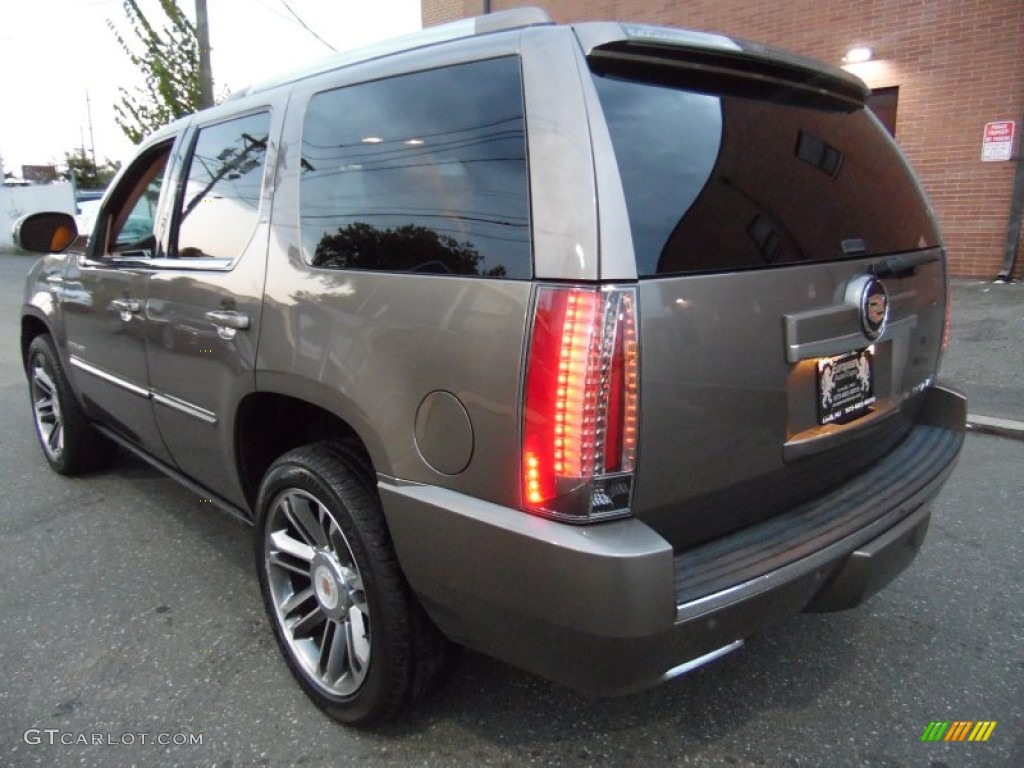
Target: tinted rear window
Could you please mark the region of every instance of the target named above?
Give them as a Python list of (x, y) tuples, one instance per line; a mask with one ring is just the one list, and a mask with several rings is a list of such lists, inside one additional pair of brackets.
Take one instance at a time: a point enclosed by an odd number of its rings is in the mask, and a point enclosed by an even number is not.
[(270, 113), (261, 112), (200, 129), (189, 163), (178, 223), (177, 256), (188, 258), (210, 258), (233, 259), (242, 253), (256, 228), (270, 124)]
[(865, 109), (847, 111), (797, 104), (788, 93), (778, 98), (722, 95), (703, 86), (695, 90), (595, 74), (594, 79), (608, 125), (624, 188), (640, 276), (732, 270), (832, 260), (913, 250), (938, 244), (938, 236), (917, 185), (896, 147)]
[(301, 210), (302, 240), (307, 262), (322, 268), (414, 272), (528, 279), (532, 273), (525, 127), (519, 59), (510, 57), (409, 74), (325, 92), (313, 96), (306, 112), (302, 141)]

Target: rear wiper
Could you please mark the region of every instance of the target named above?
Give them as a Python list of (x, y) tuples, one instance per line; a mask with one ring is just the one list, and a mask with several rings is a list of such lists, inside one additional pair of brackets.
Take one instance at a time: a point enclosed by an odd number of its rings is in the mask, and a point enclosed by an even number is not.
[(885, 257), (869, 266), (868, 272), (878, 277), (892, 277), (901, 278), (913, 275), (917, 266), (940, 260), (940, 254), (935, 251), (931, 251), (910, 255)]

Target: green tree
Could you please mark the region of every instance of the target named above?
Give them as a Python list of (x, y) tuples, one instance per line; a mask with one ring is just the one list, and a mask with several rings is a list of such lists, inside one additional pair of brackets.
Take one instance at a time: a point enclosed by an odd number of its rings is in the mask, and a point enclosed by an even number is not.
[(120, 87), (120, 102), (115, 105), (115, 120), (127, 137), (136, 144), (153, 131), (173, 120), (199, 110), (201, 102), (199, 63), (199, 44), (196, 28), (173, 0), (158, 0), (164, 17), (163, 22), (150, 20), (140, 9), (137, 0), (123, 0), (123, 5), (134, 39), (134, 45), (129, 43), (110, 19), (107, 24), (134, 67), (142, 73), (145, 85), (131, 89)]
[(68, 180), (73, 178), (78, 188), (91, 189), (102, 189), (107, 186), (120, 167), (120, 163), (107, 158), (103, 163), (97, 165), (83, 149), (78, 149), (73, 152), (66, 152), (64, 167), (60, 174), (61, 178)]
[(365, 222), (355, 222), (331, 234), (325, 232), (316, 246), (313, 265), (324, 268), (422, 272), (442, 274), (478, 275), (504, 277), (507, 271), (501, 265), (481, 272), (480, 265), (483, 258), (470, 242), (459, 243), (455, 238), (418, 225), (408, 224), (393, 228), (380, 229)]

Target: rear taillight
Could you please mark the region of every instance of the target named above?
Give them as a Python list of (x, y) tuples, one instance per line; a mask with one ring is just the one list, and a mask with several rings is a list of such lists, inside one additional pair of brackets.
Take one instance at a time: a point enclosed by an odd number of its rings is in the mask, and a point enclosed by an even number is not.
[(585, 522), (630, 514), (638, 435), (639, 362), (638, 357), (636, 295), (633, 288), (543, 287), (538, 290), (526, 375), (522, 460), (524, 508), (532, 512), (566, 521)]

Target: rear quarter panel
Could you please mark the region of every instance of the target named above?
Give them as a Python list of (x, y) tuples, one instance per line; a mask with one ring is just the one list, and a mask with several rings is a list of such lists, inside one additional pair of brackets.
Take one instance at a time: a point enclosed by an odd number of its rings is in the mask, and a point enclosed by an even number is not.
[[(277, 176), (263, 324), (258, 355), (257, 389), (293, 394), (338, 414), (360, 434), (380, 474), (401, 480), (435, 484), (507, 506), (519, 506), (519, 410), (522, 360), (533, 290), (531, 281), (310, 268), (301, 255), (298, 206), (303, 119), (310, 96), (321, 91), (427, 69), (510, 55), (521, 57), (527, 134), (534, 278), (595, 279), (599, 276), (596, 192), (588, 122), (581, 88), (581, 53), (569, 29), (535, 28), (459, 41), (338, 70), (295, 85), (291, 98)], [(415, 439), (417, 413), (431, 392), (449, 392), (462, 405), (471, 426), (471, 456), (464, 470), (456, 473), (442, 462), (425, 460), (423, 440)], [(445, 441), (465, 445), (465, 429), (442, 419), (430, 441), (435, 452), (444, 450)]]
[[(378, 473), (386, 477), (450, 488), (505, 505), (518, 504), (518, 410), (521, 358), (532, 289), (531, 282), (473, 277), (313, 268), (302, 257), (298, 207), (303, 116), (310, 96), (323, 90), (466, 60), (466, 49), (454, 52), (434, 51), (426, 58), (393, 57), (351, 70), (340, 70), (295, 87), (289, 107), (276, 176), (264, 309), (257, 358), (256, 389), (289, 395), (319, 405), (347, 422), (363, 440)], [(466, 417), (458, 417), (459, 405), (431, 426), (442, 436), (431, 440), (434, 462), (427, 462), (416, 439), (416, 420), (426, 397), (436, 391), (456, 397)], [(454, 451), (469, 452), (463, 471), (443, 460), (447, 439)], [(476, 54), (479, 59), (508, 54), (510, 42), (493, 50), (482, 46)]]
[[(272, 249), (260, 347), (257, 388), (291, 395), (321, 405), (347, 421), (363, 439), (378, 472), (399, 479), (449, 487), (509, 506), (518, 503), (516, 415), (520, 382), (519, 369), (530, 287), (528, 283), (429, 276), (316, 270), (304, 264), (295, 245), (284, 250)], [(471, 457), (465, 469), (455, 476), (439, 472), (425, 461), (415, 438), (416, 415), (428, 394), (439, 391), (451, 393), (461, 402), (471, 425)], [(452, 441), (464, 442), (465, 430), (459, 422), (451, 425)]]

